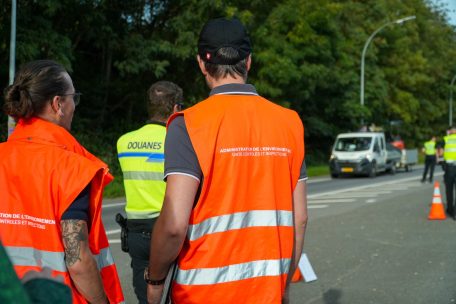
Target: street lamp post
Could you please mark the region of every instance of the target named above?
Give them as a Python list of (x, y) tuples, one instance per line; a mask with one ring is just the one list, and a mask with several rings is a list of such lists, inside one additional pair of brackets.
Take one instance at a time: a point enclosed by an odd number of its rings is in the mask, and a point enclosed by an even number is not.
[[(16, 35), (16, 11), (17, 5), (16, 0), (12, 0), (11, 15), (11, 26), (10, 43), (10, 47), (9, 70), (9, 82), (10, 86), (14, 81), (15, 71), (15, 65)], [(8, 117), (8, 137), (13, 131), (15, 126), (15, 122), (13, 118), (9, 116)]]
[[(390, 25), (398, 24), (402, 24), (404, 22), (415, 19), (417, 17), (415, 16), (409, 16), (404, 18), (403, 18), (392, 21), (384, 24), (372, 33), (370, 37), (367, 40), (365, 44), (362, 52), (361, 63), (361, 73), (360, 77), (361, 81), (360, 90), (360, 103), (363, 108), (364, 105), (364, 82), (365, 60), (365, 55), (369, 44), (378, 32), (379, 32), (384, 28)], [(363, 118), (362, 120), (362, 125), (363, 123)]]
[(456, 74), (451, 81), (450, 84), (450, 90), (449, 107), (449, 127), (452, 127), (453, 125), (453, 105), (453, 86), (456, 79)]

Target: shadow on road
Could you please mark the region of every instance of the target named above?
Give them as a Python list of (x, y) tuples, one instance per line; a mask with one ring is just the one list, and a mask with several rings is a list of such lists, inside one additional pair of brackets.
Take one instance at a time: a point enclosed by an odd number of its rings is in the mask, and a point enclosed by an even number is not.
[(324, 303), (329, 304), (338, 304), (342, 303), (340, 301), (342, 295), (342, 291), (337, 289), (331, 289), (329, 290), (323, 294), (323, 299)]

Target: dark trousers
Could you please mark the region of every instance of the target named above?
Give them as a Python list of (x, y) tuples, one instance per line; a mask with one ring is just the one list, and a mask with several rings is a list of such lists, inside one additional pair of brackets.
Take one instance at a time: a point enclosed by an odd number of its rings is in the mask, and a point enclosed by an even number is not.
[(456, 165), (451, 165), (447, 164), (445, 169), (445, 173), (444, 177), (446, 193), (447, 207), (447, 211), (450, 215), (454, 216), (454, 194), (456, 183)]
[(428, 170), (429, 170), (430, 173), (429, 180), (431, 183), (433, 179), (433, 175), (436, 162), (436, 156), (434, 155), (426, 155), (425, 160), (425, 166), (422, 178), (423, 183), (425, 181)]
[(129, 254), (131, 258), (131, 266), (133, 273), (133, 283), (134, 291), (138, 300), (138, 303), (143, 304), (147, 304), (147, 285), (144, 279), (144, 270), (149, 264), (151, 233), (156, 220), (157, 219), (149, 219), (145, 220), (127, 220)]

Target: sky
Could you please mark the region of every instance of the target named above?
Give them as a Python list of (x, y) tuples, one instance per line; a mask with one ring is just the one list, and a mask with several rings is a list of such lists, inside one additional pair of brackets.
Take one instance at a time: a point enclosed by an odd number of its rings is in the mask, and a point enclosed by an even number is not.
[(446, 5), (447, 11), (448, 11), (449, 23), (456, 26), (456, 0), (432, 0), (433, 2), (438, 3), (443, 3)]

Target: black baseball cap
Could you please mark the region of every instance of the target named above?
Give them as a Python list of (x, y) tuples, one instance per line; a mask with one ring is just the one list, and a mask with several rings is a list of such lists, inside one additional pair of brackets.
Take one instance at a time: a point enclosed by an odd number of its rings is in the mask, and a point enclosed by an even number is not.
[[(224, 65), (232, 65), (246, 58), (251, 52), (251, 44), (246, 30), (242, 23), (237, 19), (231, 19), (219, 18), (210, 20), (205, 24), (200, 33), (198, 44), (198, 53), (201, 59), (206, 62)], [(228, 59), (215, 56), (217, 52), (221, 47), (231, 47), (238, 51), (239, 55), (237, 58)]]

